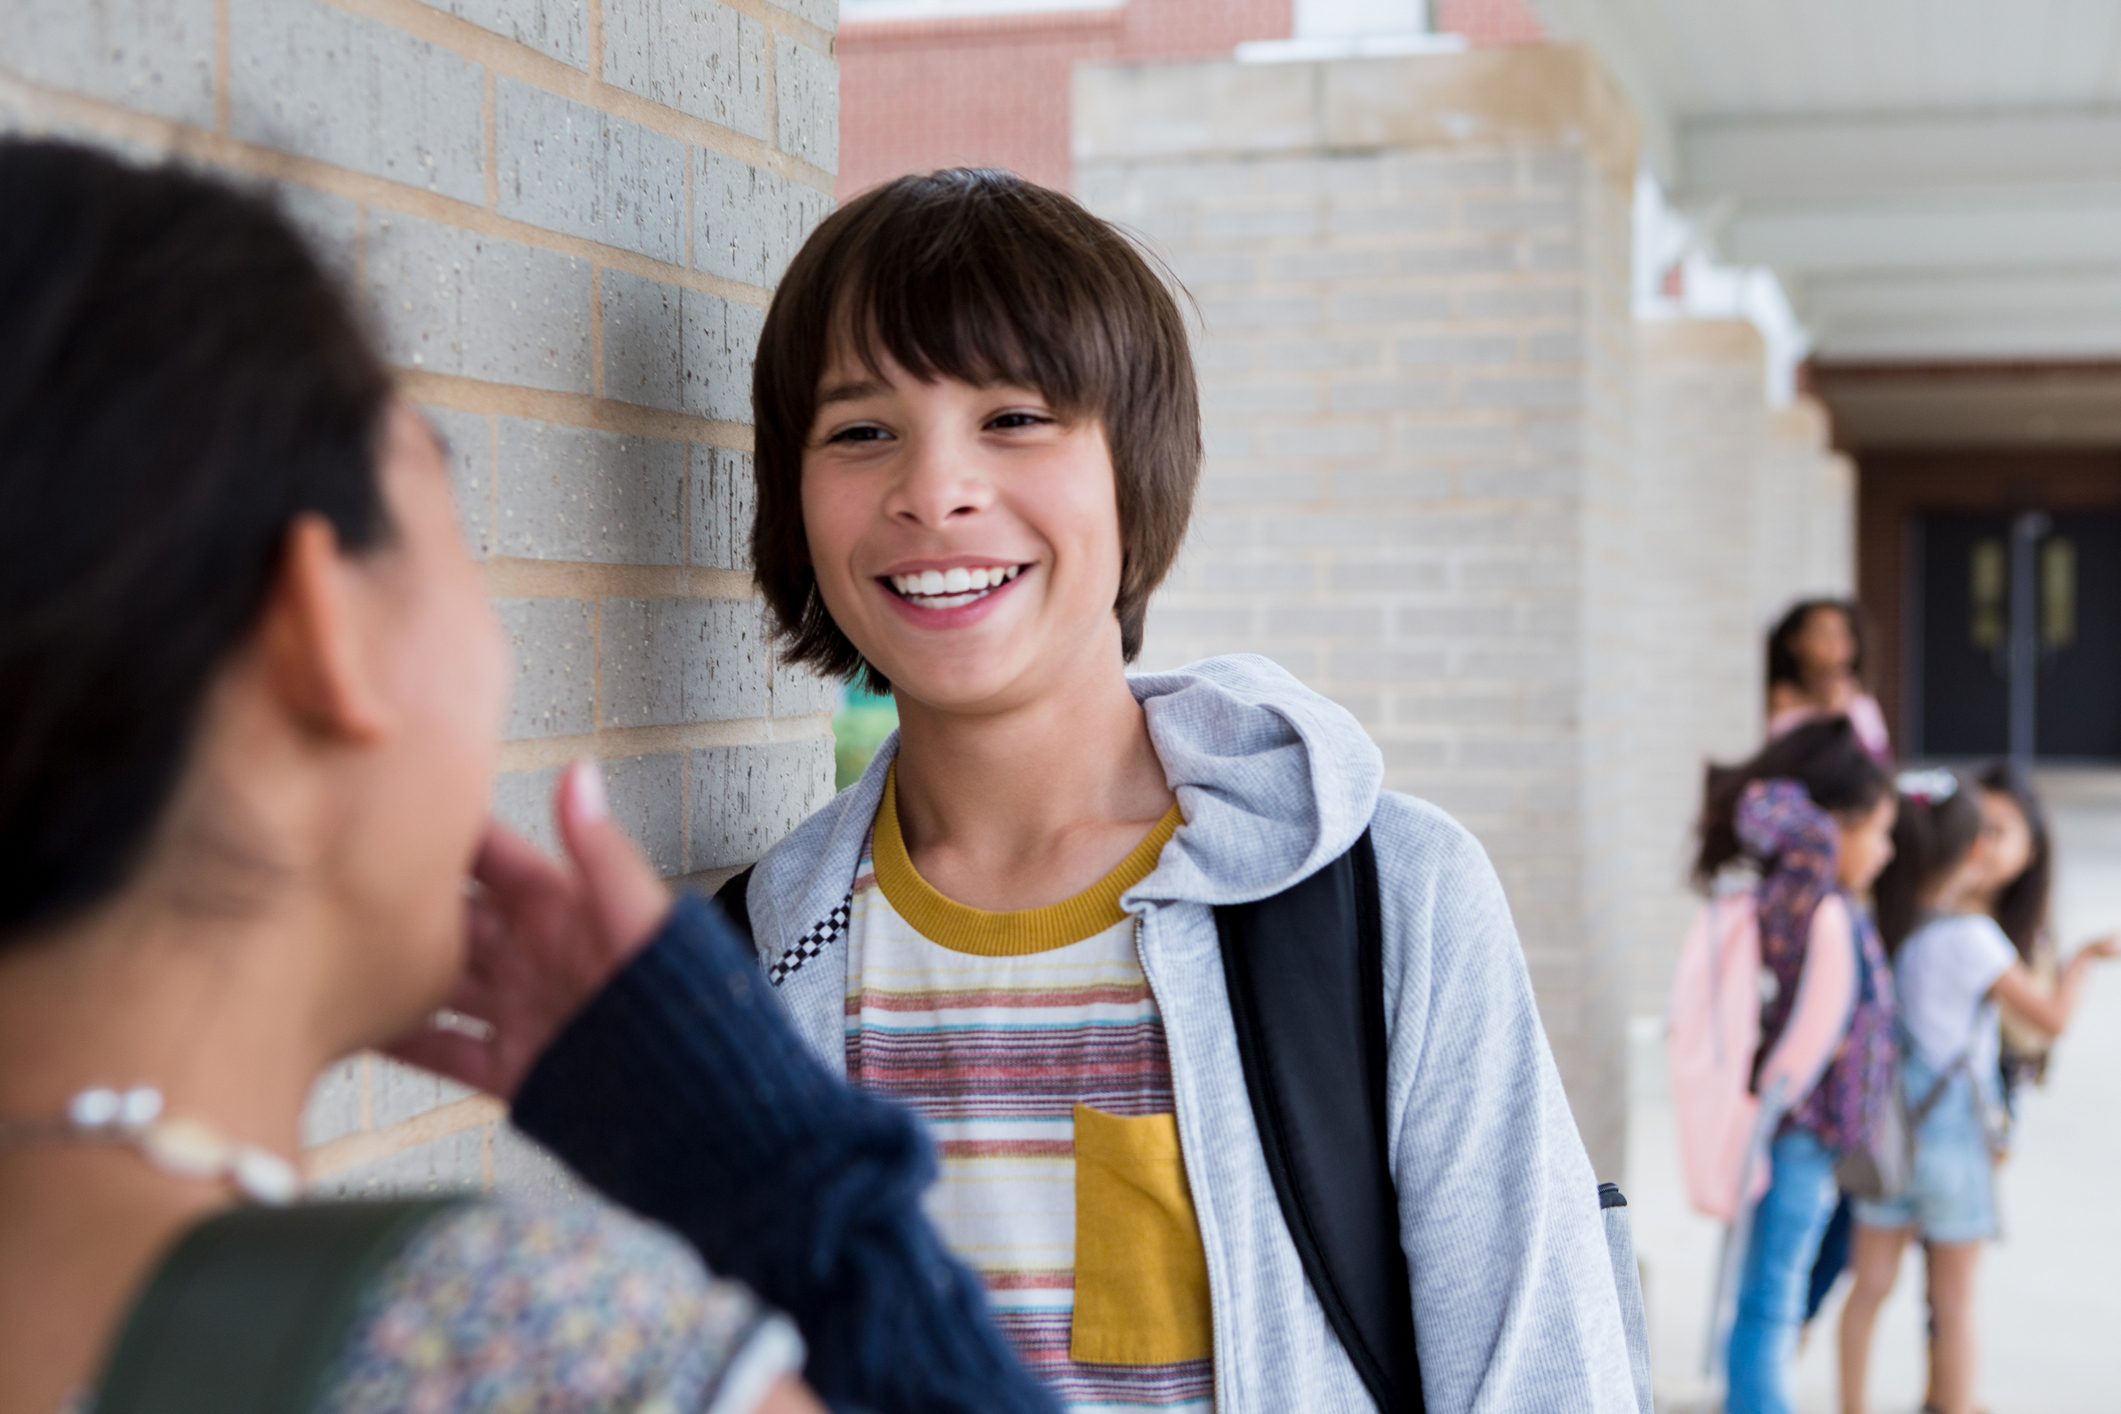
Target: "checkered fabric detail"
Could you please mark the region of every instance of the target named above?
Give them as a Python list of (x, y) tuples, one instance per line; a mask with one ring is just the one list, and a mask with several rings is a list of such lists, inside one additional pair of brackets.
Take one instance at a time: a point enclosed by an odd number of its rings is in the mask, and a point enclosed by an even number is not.
[(809, 961), (818, 956), (847, 930), (851, 916), (852, 894), (851, 891), (828, 915), (805, 932), (768, 970), (770, 984), (777, 987)]

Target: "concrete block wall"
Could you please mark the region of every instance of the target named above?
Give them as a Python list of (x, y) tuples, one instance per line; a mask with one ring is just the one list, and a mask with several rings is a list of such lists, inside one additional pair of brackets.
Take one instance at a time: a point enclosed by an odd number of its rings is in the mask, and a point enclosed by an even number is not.
[(1810, 398), (1776, 410), (1763, 401), (1765, 348), (1755, 328), (1743, 321), (1672, 319), (1646, 323), (1638, 330), (1636, 423), (1639, 673), (1630, 790), (1637, 819), (1626, 872), (1643, 881), (1633, 900), (1628, 931), (1634, 942), (1628, 1005), (1638, 1018), (1663, 1015), (1673, 959), (1697, 901), (1684, 882), (1706, 763), (1743, 759), (1765, 737), (1765, 633), (1799, 596), (1847, 593), (1853, 572), (1849, 527), (1853, 516), (1852, 475), (1847, 460), (1831, 450), (1826, 410)]
[(1807, 395), (1776, 412), (1772, 425), (1771, 474), (1760, 488), (1767, 501), (1762, 517), (1779, 538), (1772, 553), (1764, 559), (1759, 607), (1763, 626), (1773, 622), (1791, 601), (1802, 597), (1851, 596), (1854, 592), (1855, 470), (1850, 458), (1834, 448), (1831, 418), (1824, 404)]
[(1636, 509), (1639, 658), (1634, 718), (1639, 737), (1629, 772), (1637, 818), (1628, 871), (1639, 881), (1629, 927), (1635, 945), (1630, 1010), (1641, 1016), (1661, 1013), (1673, 960), (1695, 905), (1685, 879), (1706, 762), (1742, 758), (1757, 746), (1764, 727), (1758, 543), (1764, 536), (1760, 487), (1773, 476), (1769, 453), (1770, 411), (1763, 396), (1765, 347), (1755, 328), (1744, 321), (1671, 319), (1647, 322), (1637, 328)]
[(1078, 192), (1093, 209), (1137, 231), (1195, 295), (1209, 460), (1195, 525), (1174, 580), (1151, 609), (1145, 656), (1160, 665), (1231, 650), (1262, 651), (1353, 710), (1382, 745), (1390, 783), (1448, 808), (1484, 839), (1509, 889), (1547, 1024), (1581, 1124), (1601, 1170), (1617, 1174), (1624, 1145), (1624, 950), (1612, 882), (1596, 876), (1598, 777), (1613, 746), (1587, 728), (1610, 668), (1587, 648), (1620, 632), (1633, 344), (1628, 324), (1629, 202), (1635, 166), (1635, 125), (1596, 65), (1575, 49), (1527, 48), (1323, 64), (1159, 64), (1079, 68), (1074, 103)]
[[(1627, 994), (1633, 903), (1641, 883), (1633, 866), (1637, 789), (1632, 763), (1647, 741), (1635, 707), (1639, 693), (1640, 547), (1635, 521), (1638, 462), (1634, 408), (1637, 395), (1631, 291), (1633, 212), (1630, 187), (1602, 181), (1586, 206), (1584, 232), (1588, 285), (1581, 516), (1582, 572), (1579, 656), (1582, 687), (1577, 713), (1581, 806), (1577, 821), (1582, 877), (1577, 947), (1569, 980), (1578, 1030), (1573, 1042), (1592, 1083), (1579, 1086), (1575, 1108), (1603, 1173), (1618, 1177), (1627, 1147), (1625, 1081), (1629, 1073)], [(1560, 920), (1548, 921), (1561, 939), (1569, 936)]]
[[(563, 764), (585, 754), (604, 760), (616, 806), (668, 875), (711, 886), (788, 829), (831, 793), (830, 688), (773, 662), (744, 556), (751, 502), (749, 365), (772, 286), (802, 236), (830, 209), (839, 144), (834, 0), (14, 0), (0, 36), (0, 131), (56, 134), (104, 144), (136, 160), (180, 159), (275, 191), (353, 290), (410, 396), (429, 410), (451, 445), (464, 523), (517, 652), (519, 681), (495, 808), (518, 828), (549, 842), (549, 794)], [(472, 1181), (538, 1189), (561, 1185), (556, 1168), (508, 1132), (493, 1105), (433, 1079), (366, 1057), (331, 1073), (315, 1095), (306, 1130), (313, 1174), (347, 1191)]]

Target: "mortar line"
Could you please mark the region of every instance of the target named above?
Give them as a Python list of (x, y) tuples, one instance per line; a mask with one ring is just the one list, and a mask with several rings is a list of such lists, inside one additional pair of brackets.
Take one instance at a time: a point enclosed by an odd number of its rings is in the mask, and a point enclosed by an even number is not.
[(308, 1179), (314, 1183), (375, 1163), (427, 1143), (464, 1133), (490, 1121), (501, 1112), (499, 1102), (485, 1096), (472, 1096), (425, 1112), (383, 1130), (371, 1130), (320, 1145), (303, 1156)]
[(714, 421), (693, 415), (575, 393), (530, 389), (419, 368), (398, 369), (399, 386), (415, 399), (454, 410), (516, 417), (652, 440), (672, 441), (746, 452), (754, 449), (754, 431), (750, 424)]
[(488, 519), (485, 551), (488, 557), (496, 553), (501, 543), (501, 463), (499, 441), (498, 417), (486, 414), (485, 419), (489, 436), (489, 456), (487, 480)]
[(661, 726), (605, 729), (599, 732), (562, 737), (522, 739), (502, 744), (499, 765), (504, 773), (559, 768), (583, 758), (606, 762), (695, 750), (832, 739), (832, 719), (828, 714), (811, 717), (779, 719), (751, 718)]
[(603, 267), (592, 267), (591, 285), (590, 337), (594, 395), (601, 400), (606, 396)]
[(489, 67), (483, 74), (483, 104), (485, 185), (485, 205), (488, 210), (498, 211), (499, 179), (497, 160), (497, 121), (496, 82), (493, 70)]
[(696, 243), (695, 174), (700, 160), (697, 150), (688, 149), (685, 154), (685, 165), (683, 179), (684, 224), (685, 228), (684, 246), (685, 264), (688, 269), (698, 270), (698, 263)]
[(232, 127), (232, 45), (229, 0), (216, 0), (214, 17), (215, 73), (215, 128), (222, 134), (230, 133)]
[(768, 140), (778, 151), (780, 144), (779, 97), (777, 74), (779, 57), (777, 46), (769, 40), (762, 48), (764, 113), (764, 126)]
[(749, 602), (756, 596), (750, 577), (744, 572), (682, 566), (653, 566), (530, 560), (510, 557), (489, 558), (481, 567), (485, 587), (494, 598), (580, 600), (593, 595), (646, 599), (672, 599)]
[(692, 869), (693, 857), (693, 811), (692, 806), (694, 782), (693, 756), (690, 750), (680, 753), (680, 827), (681, 831), (679, 867), (679, 875), (686, 875)]
[(603, 624), (605, 597), (599, 593), (588, 600), (592, 611), (590, 625), (592, 657), (592, 728), (600, 736), (604, 728), (604, 675)]
[(757, 21), (770, 32), (783, 35), (827, 54), (835, 53), (837, 37), (834, 32), (758, 0), (721, 0), (722, 7)]

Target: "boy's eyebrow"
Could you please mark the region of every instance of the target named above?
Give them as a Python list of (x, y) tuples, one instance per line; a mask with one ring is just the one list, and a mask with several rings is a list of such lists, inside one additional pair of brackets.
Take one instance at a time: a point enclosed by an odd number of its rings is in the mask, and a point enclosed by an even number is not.
[(873, 378), (858, 381), (844, 382), (828, 386), (821, 393), (818, 399), (819, 410), (836, 403), (854, 401), (881, 394), (886, 390), (885, 385)]

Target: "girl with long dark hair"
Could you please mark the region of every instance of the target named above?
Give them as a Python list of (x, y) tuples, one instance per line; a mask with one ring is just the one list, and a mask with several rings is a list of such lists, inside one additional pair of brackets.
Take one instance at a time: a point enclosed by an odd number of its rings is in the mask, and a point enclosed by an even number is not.
[(1932, 1331), (1929, 1406), (1940, 1414), (1973, 1414), (1976, 1366), (1974, 1291), (1981, 1247), (1999, 1232), (1994, 1175), (2009, 1140), (2000, 1059), (2000, 1015), (2009, 1012), (2051, 1038), (2066, 1030), (2096, 963), (2121, 954), (2121, 939), (2103, 938), (2077, 951), (2050, 990), (2035, 979), (2002, 916), (2030, 940), (2043, 930), (2052, 875), (2037, 798), (2006, 771), (1993, 768), (1981, 781), (1943, 770), (1904, 775), (1894, 861), (1877, 882), (1879, 926), (1892, 956), (1903, 1020), (1900, 1085), (1914, 1125), (1915, 1161), (1908, 1192), (1892, 1200), (1856, 1202), (1855, 1281), (1841, 1318), (1840, 1345), (1843, 1414), (1861, 1414), (1866, 1407), (1869, 1351), (1878, 1312), (1892, 1290), (1906, 1246), (1919, 1235), (1927, 1254)]

